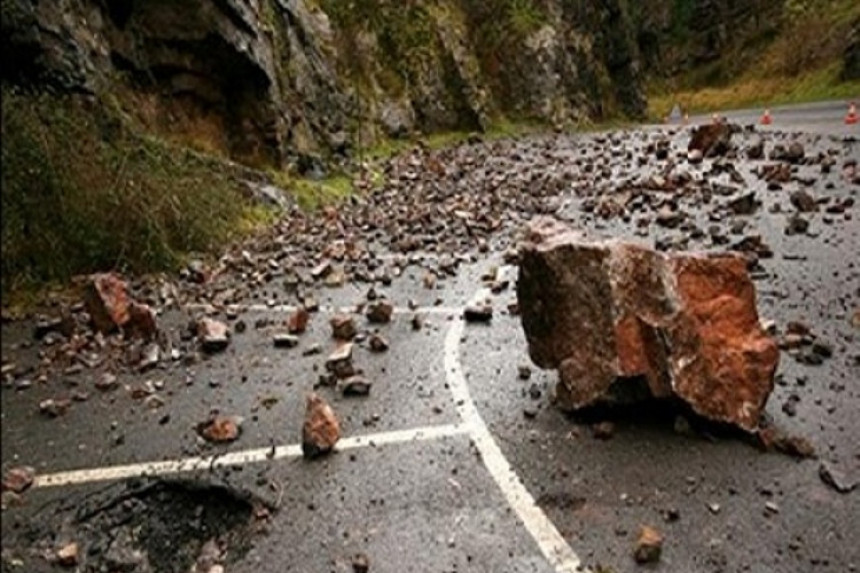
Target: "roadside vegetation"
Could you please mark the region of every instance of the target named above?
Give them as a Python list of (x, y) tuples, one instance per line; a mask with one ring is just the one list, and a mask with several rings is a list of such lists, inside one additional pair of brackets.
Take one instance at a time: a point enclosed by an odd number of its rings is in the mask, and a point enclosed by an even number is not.
[(109, 102), (75, 96), (22, 93), (4, 88), (2, 95), (2, 290), (5, 305), (9, 294), (55, 282), (64, 282), (79, 274), (111, 269), (145, 272), (175, 269), (190, 252), (210, 252), (231, 238), (255, 228), (267, 215), (244, 199), (237, 182), (217, 158), (185, 148), (135, 130)]
[(669, 80), (653, 81), (649, 87), (649, 116), (653, 119), (663, 118), (677, 102), (686, 110), (692, 113), (756, 106), (763, 107), (820, 100), (856, 98), (860, 93), (860, 79), (847, 80), (843, 75), (843, 52), (851, 28), (860, 18), (860, 4), (854, 0), (785, 0), (776, 36), (762, 38), (752, 45), (739, 46), (737, 51), (728, 51), (717, 61)]

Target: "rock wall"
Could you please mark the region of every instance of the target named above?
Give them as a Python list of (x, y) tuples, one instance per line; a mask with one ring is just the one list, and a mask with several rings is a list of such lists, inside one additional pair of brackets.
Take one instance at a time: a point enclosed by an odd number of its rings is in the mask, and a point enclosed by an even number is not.
[(342, 153), (383, 135), (398, 136), (417, 130), (480, 129), (495, 117), (528, 118), (560, 124), (620, 114), (639, 116), (644, 109), (635, 36), (624, 0), (597, 3), (556, 0), (537, 2), (459, 0), (421, 1), (365, 0), (349, 3), (332, 0), (2, 0), (2, 79), (5, 84), (48, 86), (61, 92), (108, 93), (164, 131), (199, 132), (238, 159), (279, 164), (301, 154)]
[[(703, 70), (702, 80), (717, 80), (743, 69), (761, 51), (756, 48), (775, 37), (780, 28), (783, 2), (775, 0), (642, 0), (632, 5), (638, 43), (644, 69), (650, 77), (672, 77), (690, 70)], [(720, 66), (709, 66), (718, 62)]]

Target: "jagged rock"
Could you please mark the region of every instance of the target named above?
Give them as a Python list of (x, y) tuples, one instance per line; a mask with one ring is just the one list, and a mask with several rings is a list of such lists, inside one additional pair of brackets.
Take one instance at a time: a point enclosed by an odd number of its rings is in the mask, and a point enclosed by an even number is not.
[(208, 420), (199, 424), (197, 429), (200, 436), (208, 441), (216, 443), (222, 443), (234, 441), (238, 438), (241, 430), (242, 418), (238, 416), (216, 416)]
[(366, 315), (369, 322), (380, 324), (390, 322), (393, 314), (394, 307), (388, 300), (381, 300), (370, 303), (368, 306)]
[(203, 351), (212, 353), (222, 351), (229, 345), (230, 335), (228, 324), (206, 317), (199, 319), (196, 326), (197, 335), (201, 343)]
[(634, 558), (636, 562), (641, 564), (648, 563), (653, 563), (659, 561), (662, 551), (663, 537), (657, 530), (649, 526), (642, 526), (634, 549)]
[(615, 242), (587, 242), (552, 218), (540, 217), (532, 222), (522, 249), (517, 295), (531, 358), (539, 367), (559, 369), (558, 402), (563, 409), (577, 409), (598, 403), (635, 401), (645, 396), (682, 398), (701, 416), (755, 430), (770, 392), (779, 355), (775, 342), (761, 329), (756, 309), (754, 287), (747, 273), (745, 259), (737, 255), (663, 254), (638, 245)]
[(463, 316), (466, 322), (479, 323), (486, 323), (491, 321), (493, 316), (493, 307), (488, 303), (477, 303), (468, 305), (463, 312)]
[(287, 328), (289, 333), (294, 335), (303, 333), (306, 331), (310, 317), (310, 313), (303, 307), (292, 312), (287, 321)]
[(789, 198), (792, 205), (800, 212), (812, 212), (817, 210), (817, 204), (814, 197), (804, 190), (799, 190), (792, 192)]
[(11, 491), (18, 494), (23, 492), (31, 486), (35, 477), (35, 468), (27, 466), (10, 468), (5, 474), (2, 481), (2, 491)]
[(62, 567), (73, 567), (77, 565), (79, 560), (79, 552), (78, 543), (72, 542), (65, 545), (57, 551), (56, 555), (57, 561)]
[(731, 125), (721, 122), (710, 124), (702, 125), (695, 129), (688, 145), (688, 152), (695, 151), (700, 151), (704, 157), (714, 157), (725, 155), (729, 150), (731, 146), (730, 142), (733, 129)]
[(306, 410), (304, 422), (302, 429), (302, 449), (304, 457), (310, 459), (318, 457), (330, 452), (340, 437), (340, 425), (334, 412), (327, 402), (316, 394), (312, 392), (308, 397), (306, 403)]
[(389, 349), (389, 343), (387, 339), (378, 333), (371, 334), (369, 341), (369, 347), (371, 351), (376, 352), (383, 352)]
[(128, 307), (129, 317), (123, 328), (124, 333), (130, 338), (141, 338), (148, 341), (154, 339), (158, 332), (155, 311), (148, 305), (134, 301), (131, 301)]
[(753, 160), (761, 160), (764, 156), (764, 140), (759, 140), (747, 149), (747, 155), (748, 159)]
[(276, 348), (293, 348), (299, 345), (299, 338), (294, 335), (287, 333), (276, 333), (273, 337), (273, 343)]
[(85, 293), (85, 304), (94, 326), (99, 331), (106, 334), (117, 330), (125, 325), (130, 318), (129, 309), (130, 302), (127, 290), (127, 283), (114, 273), (94, 274), (88, 282)]
[(337, 339), (346, 341), (351, 340), (356, 337), (357, 331), (354, 319), (351, 316), (343, 314), (336, 314), (330, 319), (330, 323), (333, 337)]
[(368, 379), (361, 375), (353, 375), (343, 381), (341, 385), (341, 390), (344, 396), (367, 396), (370, 392), (372, 384)]
[(348, 342), (339, 345), (329, 356), (325, 363), (326, 370), (332, 373), (339, 378), (347, 378), (355, 374), (355, 369), (353, 365), (352, 358), (353, 343)]

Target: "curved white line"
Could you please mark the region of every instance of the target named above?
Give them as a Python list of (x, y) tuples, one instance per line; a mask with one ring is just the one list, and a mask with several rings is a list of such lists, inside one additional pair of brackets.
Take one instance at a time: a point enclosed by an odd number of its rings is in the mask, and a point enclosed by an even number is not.
[[(464, 331), (464, 320), (460, 317), (449, 327), (444, 344), (444, 365), (448, 384), (458, 412), (491, 475), (499, 486), (506, 499), (557, 573), (575, 573), (585, 571), (579, 558), (543, 511), (539, 507), (505, 457), (480, 414), (472, 398), (462, 370), (459, 354), (460, 341)], [(480, 300), (490, 295), (488, 289), (481, 289), (472, 300)]]

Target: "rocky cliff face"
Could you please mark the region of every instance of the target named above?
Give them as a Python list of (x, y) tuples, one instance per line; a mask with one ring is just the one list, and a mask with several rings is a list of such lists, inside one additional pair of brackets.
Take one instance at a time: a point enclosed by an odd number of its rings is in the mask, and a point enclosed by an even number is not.
[[(758, 53), (756, 46), (773, 38), (780, 27), (783, 2), (772, 0), (641, 0), (632, 9), (637, 31), (637, 42), (642, 56), (643, 66), (649, 75), (660, 77), (670, 77), (689, 70), (699, 69), (711, 74), (725, 76), (744, 68)], [(720, 62), (725, 69), (711, 69), (707, 67), (727, 55), (731, 57)]]
[(236, 158), (279, 164), (300, 153), (347, 153), (359, 134), (364, 144), (381, 135), (398, 136), (416, 130), (479, 129), (495, 117), (531, 118), (559, 124), (620, 113), (636, 116), (645, 110), (633, 26), (622, 0), (594, 3), (547, 0), (538, 8), (511, 0), (445, 0), (437, 2), (366, 0), (348, 3), (336, 0), (80, 0), (2, 0), (2, 78), (4, 83), (44, 85), (65, 92), (111, 95), (163, 131), (199, 132)]

